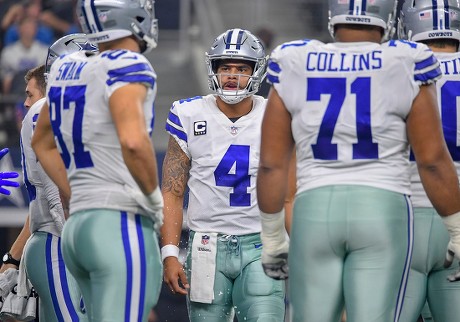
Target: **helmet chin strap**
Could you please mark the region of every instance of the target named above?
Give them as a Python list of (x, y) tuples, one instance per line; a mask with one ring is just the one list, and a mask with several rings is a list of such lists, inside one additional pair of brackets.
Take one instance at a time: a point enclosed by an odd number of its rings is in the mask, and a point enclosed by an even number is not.
[(144, 53), (151, 50), (152, 49), (156, 48), (157, 44), (155, 44), (157, 43), (147, 36), (145, 34), (135, 23), (131, 23), (131, 27), (135, 34), (140, 40), (139, 44), (140, 46), (141, 53)]

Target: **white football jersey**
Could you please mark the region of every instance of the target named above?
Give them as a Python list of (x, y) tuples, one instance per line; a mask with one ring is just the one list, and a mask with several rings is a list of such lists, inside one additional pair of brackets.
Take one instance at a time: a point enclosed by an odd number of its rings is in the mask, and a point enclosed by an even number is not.
[(24, 183), (27, 189), (29, 197), (29, 215), (30, 229), (31, 233), (38, 231), (48, 232), (60, 237), (61, 231), (50, 213), (50, 209), (54, 208), (59, 211), (61, 226), (64, 223), (65, 219), (61, 204), (58, 188), (46, 174), (38, 161), (36, 156), (31, 146), (31, 140), (39, 114), (45, 102), (45, 98), (42, 98), (32, 105), (25, 116), (22, 123), (21, 134), (22, 169), (23, 171)]
[(410, 194), (409, 151), (405, 120), (411, 108), (412, 102), (417, 95), (421, 84), (433, 83), (440, 75), (439, 64), (429, 49), (424, 45), (402, 41), (392, 41), (382, 44), (368, 42), (356, 43), (331, 43), (327, 44), (314, 40), (301, 40), (283, 44), (277, 47), (272, 54), (269, 62), (268, 79), (274, 86), (292, 117), (292, 131), (296, 143), (297, 163), (297, 192), (328, 185), (348, 184), (370, 186), (406, 194)]
[(151, 135), (153, 130), (154, 116), (154, 100), (156, 93), (156, 75), (149, 61), (141, 54), (125, 50), (111, 50), (97, 54), (80, 51), (60, 58), (54, 62), (51, 68), (47, 92), (47, 99), (50, 109), (51, 122), (56, 141), (65, 165), (72, 193), (70, 203), (70, 214), (77, 211), (97, 208), (112, 209), (133, 212), (144, 213), (127, 191), (141, 192), (124, 162), (116, 129), (112, 119), (109, 107), (109, 99), (114, 91), (130, 83), (142, 83), (149, 88), (144, 107), (145, 123)]
[[(440, 109), (440, 114), (442, 121), (444, 135), (446, 143), (455, 165), (459, 178), (460, 176), (460, 127), (459, 129), (460, 119), (459, 101), (460, 93), (460, 53), (434, 53), (439, 62), (443, 77), (436, 83), (438, 98), (438, 105)], [(411, 154), (411, 175), (412, 202), (415, 207), (433, 207), (427, 196), (422, 185), (420, 177), (417, 168), (416, 164)]]
[(189, 200), (187, 212), (187, 223), (190, 229), (200, 232), (214, 232), (232, 235), (242, 235), (260, 232), (260, 212), (258, 207), (255, 186), (260, 154), (260, 146), (261, 124), (267, 100), (260, 96), (253, 96), (253, 107), (250, 113), (233, 122), (217, 107), (215, 96), (211, 94), (206, 96), (177, 101), (173, 103), (166, 124), (166, 129), (176, 140), (183, 150), (191, 160), (191, 166), (188, 184), (189, 190)]

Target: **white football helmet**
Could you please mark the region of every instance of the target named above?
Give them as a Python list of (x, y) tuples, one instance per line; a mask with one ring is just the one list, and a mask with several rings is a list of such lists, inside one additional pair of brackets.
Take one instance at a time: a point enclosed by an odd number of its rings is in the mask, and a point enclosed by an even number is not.
[(456, 0), (416, 0), (418, 1), (409, 0), (404, 3), (400, 12), (400, 16), (398, 24), (398, 34), (399, 38), (414, 41), (418, 41), (434, 39), (454, 39), (460, 41), (460, 3)]
[(45, 79), (47, 79), (52, 63), (60, 56), (83, 50), (91, 51), (96, 52), (98, 51), (97, 45), (90, 43), (85, 33), (77, 33), (75, 34), (70, 34), (62, 37), (56, 41), (48, 48), (48, 52), (45, 64)]
[(141, 50), (144, 54), (157, 46), (158, 36), (158, 21), (155, 16), (154, 4), (155, 0), (78, 0), (77, 7), (77, 13), (82, 30), (87, 34), (88, 38), (91, 42), (98, 43), (105, 42), (133, 35), (143, 43)]
[[(235, 104), (256, 93), (259, 89), (261, 83), (265, 77), (267, 72), (267, 56), (260, 40), (247, 30), (237, 28), (230, 29), (218, 36), (214, 41), (210, 49), (205, 53), (206, 57), (206, 63), (208, 74), (208, 80), (209, 88), (219, 96), (222, 100), (228, 104)], [(226, 59), (236, 59), (250, 62), (253, 67), (253, 72), (249, 80), (247, 85), (244, 89), (230, 90), (222, 90), (219, 80), (219, 76), (216, 72), (220, 61)]]
[(394, 26), (397, 7), (397, 0), (329, 0), (329, 32), (334, 39), (334, 25), (341, 24), (356, 24), (377, 26), (383, 28), (384, 32), (382, 40), (383, 41), (390, 39), (393, 35), (395, 30)]

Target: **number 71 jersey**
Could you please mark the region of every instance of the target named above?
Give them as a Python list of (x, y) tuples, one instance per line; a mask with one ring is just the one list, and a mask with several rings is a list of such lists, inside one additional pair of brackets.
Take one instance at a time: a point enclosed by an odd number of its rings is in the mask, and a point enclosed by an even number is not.
[(253, 95), (253, 109), (246, 115), (233, 122), (217, 107), (215, 95), (209, 95), (174, 102), (169, 114), (166, 125), (166, 129), (175, 139), (191, 161), (188, 185), (190, 191), (187, 215), (187, 223), (190, 229), (202, 232), (215, 232), (232, 235), (242, 235), (260, 232), (260, 214), (257, 202), (255, 184), (259, 162), (261, 125), (266, 103), (264, 97)]
[(297, 173), (298, 193), (306, 190), (328, 185), (349, 184), (366, 185), (406, 194), (410, 194), (409, 149), (405, 123), (414, 99), (418, 94), (421, 85), (433, 83), (441, 76), (438, 62), (426, 45), (405, 41), (392, 41), (382, 44), (367, 42), (325, 44), (315, 40), (302, 40), (282, 44), (273, 51), (269, 62), (268, 79), (274, 86), (292, 117), (292, 129), (297, 148)]

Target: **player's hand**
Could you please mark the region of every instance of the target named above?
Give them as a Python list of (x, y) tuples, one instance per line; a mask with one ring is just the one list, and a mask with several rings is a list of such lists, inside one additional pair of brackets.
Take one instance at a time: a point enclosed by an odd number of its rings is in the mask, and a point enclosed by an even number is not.
[(289, 246), (286, 240), (285, 244), (278, 248), (277, 252), (270, 254), (268, 250), (263, 247), (262, 252), (262, 266), (266, 275), (274, 279), (279, 280), (284, 280), (288, 278), (289, 271), (288, 264), (288, 254)]
[(160, 237), (160, 231), (163, 224), (163, 217), (164, 219), (163, 210), (163, 198), (160, 190), (158, 186), (149, 196), (144, 196), (145, 202), (139, 201), (142, 207), (148, 211), (150, 216), (153, 220), (155, 224), (155, 230)]
[(460, 280), (460, 266), (456, 271), (456, 272), (447, 276), (447, 280), (449, 280), (451, 282), (455, 282)]
[(143, 194), (139, 191), (132, 189), (131, 187), (125, 186), (125, 189), (132, 198), (134, 198), (141, 208), (145, 210), (150, 217), (154, 222), (155, 231), (156, 231), (159, 237), (160, 233), (160, 230), (163, 224), (163, 200), (161, 192), (158, 186), (151, 194), (147, 196)]
[[(16, 188), (19, 187), (19, 183), (15, 181), (9, 180), (12, 179), (16, 178), (20, 175), (16, 172), (0, 172), (0, 194), (9, 195), (12, 193), (7, 189), (3, 187), (12, 187)], [(0, 151), (0, 160), (9, 152), (9, 148), (5, 148), (1, 150)]]
[[(451, 241), (449, 242), (445, 260), (444, 265), (445, 269), (446, 268), (450, 267), (455, 259), (456, 257), (458, 260), (460, 253), (460, 247), (458, 244), (456, 245), (452, 242), (452, 238), (451, 236)], [(450, 275), (448, 275), (447, 279), (451, 282), (455, 282), (460, 281), (460, 267), (456, 272)]]
[(15, 188), (19, 187), (19, 183), (15, 181), (9, 180), (10, 179), (16, 178), (20, 175), (16, 172), (0, 172), (0, 194), (9, 195), (12, 193), (4, 187), (11, 187)]
[(18, 269), (14, 268), (9, 268), (11, 269), (8, 269), (0, 275), (0, 296), (5, 298), (8, 294), (14, 287), (17, 283), (19, 273)]
[[(448, 244), (444, 266), (446, 268), (450, 267), (455, 259), (455, 258), (460, 259), (460, 211), (452, 215), (443, 217), (442, 218), (444, 223), (448, 231), (450, 236), (450, 240)], [(456, 281), (458, 279), (452, 278)]]
[(448, 245), (447, 249), (446, 256), (444, 264), (444, 267), (447, 268), (451, 266), (453, 262), (456, 257), (458, 258), (460, 254), (460, 245), (454, 245), (451, 240)]
[(172, 293), (177, 294), (187, 295), (189, 287), (190, 288), (183, 265), (179, 262), (178, 258), (173, 256), (168, 256), (170, 257), (166, 257), (163, 263), (164, 271), (164, 281)]
[(288, 274), (289, 272), (287, 258), (288, 260), (289, 243), (287, 239), (288, 238), (285, 230), (285, 219), (284, 208), (280, 212), (271, 214), (263, 212), (260, 213), (262, 230), (260, 235), (263, 246), (262, 247), (262, 254), (261, 256), (262, 266), (266, 275), (277, 280), (284, 280), (288, 278)]

